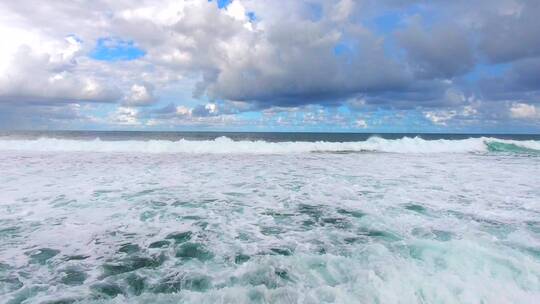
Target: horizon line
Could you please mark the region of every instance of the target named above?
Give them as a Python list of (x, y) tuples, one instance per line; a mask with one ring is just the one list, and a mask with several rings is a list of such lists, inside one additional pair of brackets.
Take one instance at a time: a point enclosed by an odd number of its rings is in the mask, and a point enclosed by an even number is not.
[(26, 130), (23, 129), (19, 130), (6, 130), (0, 129), (0, 133), (7, 132), (99, 132), (104, 133), (108, 132), (127, 133), (277, 133), (290, 134), (294, 133), (309, 134), (363, 134), (367, 135), (386, 134), (410, 134), (433, 135), (527, 135), (540, 136), (540, 133), (507, 133), (485, 132), (386, 132), (388, 131), (378, 132), (375, 131), (369, 132), (326, 131), (322, 132), (323, 131), (242, 131), (196, 130), (93, 130), (71, 129), (40, 130), (36, 129)]

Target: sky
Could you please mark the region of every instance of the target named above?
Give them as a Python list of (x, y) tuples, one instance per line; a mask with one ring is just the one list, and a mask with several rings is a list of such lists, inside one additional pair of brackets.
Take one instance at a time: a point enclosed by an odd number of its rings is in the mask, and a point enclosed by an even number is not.
[(271, 0), (142, 0), (48, 1), (0, 1), (0, 129), (168, 130), (370, 132), (540, 133), (540, 1), (534, 0)]

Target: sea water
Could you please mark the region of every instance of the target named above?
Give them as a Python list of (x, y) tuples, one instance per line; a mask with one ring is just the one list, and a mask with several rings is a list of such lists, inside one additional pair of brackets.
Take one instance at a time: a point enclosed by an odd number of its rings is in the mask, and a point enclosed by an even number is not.
[(71, 132), (49, 133), (0, 133), (0, 303), (540, 303), (540, 139), (536, 136), (512, 136), (315, 134)]

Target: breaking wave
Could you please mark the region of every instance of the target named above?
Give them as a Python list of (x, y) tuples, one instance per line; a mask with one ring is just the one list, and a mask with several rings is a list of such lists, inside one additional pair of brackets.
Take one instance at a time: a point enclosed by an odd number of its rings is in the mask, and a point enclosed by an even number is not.
[(107, 141), (98, 139), (92, 140), (57, 139), (53, 138), (25, 139), (0, 139), (0, 150), (7, 151), (69, 152), (96, 152), (149, 153), (183, 153), (206, 154), (281, 154), (319, 152), (375, 152), (425, 154), (434, 153), (469, 153), (496, 152), (530, 154), (540, 154), (540, 141), (528, 140), (506, 140), (486, 137), (455, 140), (444, 139), (434, 140), (426, 140), (419, 137), (406, 137), (399, 139), (386, 139), (378, 137), (372, 137), (364, 141), (348, 142), (327, 142), (323, 141), (311, 142), (284, 142), (250, 141), (235, 141), (226, 137), (220, 137), (213, 140), (188, 140), (182, 139), (177, 141), (163, 140), (137, 140)]

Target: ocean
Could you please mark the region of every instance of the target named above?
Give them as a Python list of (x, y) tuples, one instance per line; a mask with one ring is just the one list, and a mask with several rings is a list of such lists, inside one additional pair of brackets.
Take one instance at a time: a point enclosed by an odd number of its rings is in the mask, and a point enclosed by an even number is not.
[(0, 132), (0, 303), (489, 303), (540, 303), (540, 135), (265, 133), (176, 132), (126, 132), (46, 131), (42, 132)]

